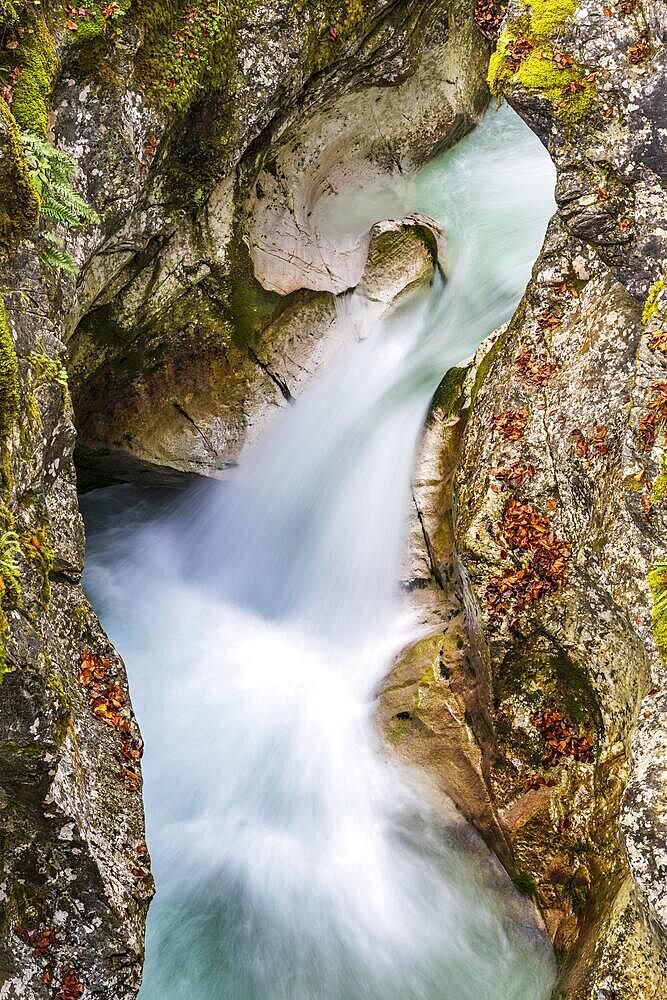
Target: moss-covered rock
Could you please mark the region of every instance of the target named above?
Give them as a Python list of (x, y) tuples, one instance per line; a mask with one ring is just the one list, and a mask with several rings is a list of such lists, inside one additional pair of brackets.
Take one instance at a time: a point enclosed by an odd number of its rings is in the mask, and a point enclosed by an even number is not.
[(37, 134), (43, 138), (47, 138), (50, 110), (50, 98), (58, 65), (58, 61), (53, 40), (44, 16), (38, 15), (27, 24), (18, 52), (17, 66), (20, 71), (13, 92), (11, 111), (17, 123), (22, 131)]
[(40, 206), (39, 197), (29, 179), (24, 153), (16, 123), (5, 101), (0, 97), (0, 259), (6, 259), (16, 248), (21, 239), (30, 233), (38, 221)]
[(560, 31), (574, 14), (578, 6), (577, 0), (529, 0), (531, 32), (536, 35), (552, 35)]
[[(321, 163), (332, 171), (331, 184), (339, 189), (362, 176), (383, 176), (401, 162), (422, 161), (448, 137), (462, 135), (482, 112), (488, 96), (483, 77), (487, 44), (475, 33), (470, 12), (447, 27), (443, 0), (423, 11), (419, 4), (389, 5), (377, 2), (341, 8), (309, 0), (300, 11), (253, 3), (243, 11), (231, 77), (206, 64), (189, 66), (201, 78), (194, 94), (177, 107), (142, 82), (141, 115), (151, 116), (141, 156), (149, 174), (130, 177), (131, 158), (123, 158), (129, 184), (146, 182), (159, 190), (159, 207), (119, 221), (118, 245), (139, 247), (131, 254), (97, 258), (83, 277), (79, 301), (95, 303), (70, 336), (72, 389), (80, 430), (80, 465), (96, 466), (93, 480), (118, 461), (118, 477), (170, 475), (169, 468), (191, 471), (222, 470), (237, 460), (239, 450), (294, 393), (326, 353), (324, 339), (333, 319), (332, 295), (359, 284), (369, 249), (369, 233), (361, 234), (353, 255), (333, 245), (324, 263), (308, 258), (317, 241), (312, 209), (324, 189)], [(151, 58), (187, 60), (186, 36), (193, 42), (218, 5), (204, 6), (190, 25), (185, 3), (150, 9), (136, 3), (125, 17), (123, 31), (138, 28), (140, 44), (132, 67), (135, 84)], [(80, 109), (73, 94), (61, 99), (67, 130), (76, 138), (107, 102), (100, 92)], [(384, 289), (389, 299), (405, 282), (388, 233)], [(423, 268), (424, 241), (400, 238), (407, 268)], [(325, 73), (313, 67), (311, 47), (313, 31), (326, 43), (329, 65)], [(382, 141), (363, 127), (370, 108), (385, 118)], [(329, 36), (329, 26), (345, 23), (344, 39)], [(118, 212), (114, 190), (104, 188), (112, 213)], [(272, 241), (283, 233), (289, 245), (274, 247)], [(96, 164), (95, 174), (104, 174), (109, 164)], [(458, 74), (456, 88), (446, 81)], [(88, 156), (98, 156), (94, 142)]]
[(518, 88), (549, 103), (557, 120), (567, 126), (574, 126), (584, 122), (595, 112), (599, 104), (594, 76), (572, 58), (565, 62), (561, 54), (547, 43), (539, 41), (528, 42), (529, 49), (518, 61), (513, 54), (516, 43), (526, 43), (524, 36), (508, 27), (500, 37), (490, 60), (488, 78), (491, 91), (498, 96), (510, 94)]
[(664, 305), (661, 305), (661, 299), (664, 303), (664, 293), (667, 288), (667, 281), (664, 277), (657, 280), (650, 288), (645, 301), (642, 314), (642, 322), (647, 326), (659, 313), (664, 312)]
[(6, 444), (6, 439), (11, 432), (16, 422), (18, 416), (19, 398), (18, 365), (14, 343), (9, 327), (4, 303), (0, 298), (0, 443), (0, 447), (5, 448)]
[[(593, 0), (511, 0), (489, 69), (489, 84), (494, 93), (504, 96), (543, 140), (559, 169), (557, 197), (562, 221), (573, 235), (595, 246), (599, 254), (634, 296), (644, 298), (667, 257), (667, 242), (658, 220), (667, 210), (663, 157), (660, 149), (661, 107), (664, 102), (659, 64), (661, 47), (660, 28), (654, 24), (643, 26), (622, 8), (606, 7), (603, 17)], [(638, 170), (643, 172), (644, 183), (637, 184)]]
[(133, 15), (141, 26), (143, 39), (136, 63), (136, 80), (149, 96), (173, 115), (183, 114), (203, 89), (210, 93), (230, 91), (239, 50), (238, 31), (249, 12), (249, 4), (236, 0), (211, 0), (195, 5), (185, 0), (175, 3), (155, 3), (148, 0), (135, 0)]

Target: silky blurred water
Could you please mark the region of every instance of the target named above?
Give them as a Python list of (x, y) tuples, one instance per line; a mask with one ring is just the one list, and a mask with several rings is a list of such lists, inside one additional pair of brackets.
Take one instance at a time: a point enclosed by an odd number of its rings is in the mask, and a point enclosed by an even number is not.
[(508, 109), (490, 113), (475, 133), (413, 177), (403, 177), (318, 205), (315, 219), (326, 234), (365, 232), (374, 221), (420, 210), (442, 221), (448, 236), (448, 280), (411, 296), (373, 329), (364, 321), (364, 303), (348, 295), (339, 301), (340, 330), (355, 328), (333, 363), (270, 428), (229, 483), (198, 485), (177, 498), (124, 486), (88, 495), (83, 505), (88, 529), (87, 591), (128, 666), (134, 703), (147, 742), (144, 766), (148, 837), (159, 888), (149, 921), (143, 1000), (540, 1000), (549, 996), (554, 973), (550, 952), (477, 849), (471, 852), (431, 807), (419, 779), (388, 759), (373, 725), (374, 692), (414, 627), (397, 586), (405, 540), (410, 477), (420, 430), (430, 399), (445, 371), (471, 354), (481, 339), (509, 317), (522, 292), (554, 206), (552, 164), (534, 136)]

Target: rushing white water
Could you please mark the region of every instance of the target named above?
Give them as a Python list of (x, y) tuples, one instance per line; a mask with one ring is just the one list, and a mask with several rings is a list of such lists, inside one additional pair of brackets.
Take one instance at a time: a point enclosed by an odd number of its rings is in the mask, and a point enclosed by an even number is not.
[[(343, 348), (337, 359), (275, 423), (229, 483), (199, 486), (174, 503), (125, 486), (86, 498), (89, 544), (86, 585), (105, 625), (127, 661), (135, 704), (147, 743), (144, 764), (149, 840), (159, 889), (149, 922), (147, 966), (142, 1000), (539, 1000), (549, 995), (553, 974), (548, 951), (510, 907), (502, 884), (432, 811), (416, 778), (388, 760), (373, 726), (374, 692), (412, 627), (396, 584), (404, 543), (410, 473), (424, 413), (443, 372), (469, 355), (481, 339), (509, 316), (521, 293), (553, 207), (553, 171), (533, 134), (506, 110), (489, 115), (472, 136), (415, 176), (319, 207), (318, 223), (330, 233), (363, 231), (375, 220), (419, 209), (443, 220), (450, 242), (450, 280), (407, 300), (363, 340)], [(340, 323), (349, 318), (350, 301), (341, 300)]]

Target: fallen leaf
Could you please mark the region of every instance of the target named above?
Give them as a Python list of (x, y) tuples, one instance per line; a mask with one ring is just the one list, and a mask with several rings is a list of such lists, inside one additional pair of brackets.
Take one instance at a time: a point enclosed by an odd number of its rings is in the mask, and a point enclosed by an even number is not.
[(76, 970), (71, 967), (64, 971), (60, 989), (54, 1000), (77, 1000), (84, 994), (84, 988)]
[(561, 325), (561, 318), (551, 313), (546, 312), (541, 314), (540, 314), (535, 317), (539, 325), (543, 329), (548, 329), (553, 330), (558, 329)]
[(505, 411), (495, 416), (493, 420), (494, 427), (506, 440), (517, 441), (523, 437), (528, 420), (529, 414), (527, 409), (520, 409), (515, 411)]
[(634, 65), (639, 64), (645, 60), (649, 54), (650, 48), (648, 41), (644, 39), (635, 45), (630, 47), (628, 51), (628, 55), (630, 62)]
[(534, 465), (517, 461), (509, 465), (496, 468), (491, 470), (491, 475), (503, 484), (503, 488), (517, 489), (534, 476), (536, 472)]
[(651, 351), (659, 351), (667, 354), (667, 330), (661, 329), (653, 332), (650, 336), (648, 346)]
[(515, 365), (521, 376), (524, 380), (534, 385), (541, 386), (545, 386), (548, 382), (556, 369), (556, 365), (550, 361), (545, 353), (533, 353), (526, 347), (515, 360)]

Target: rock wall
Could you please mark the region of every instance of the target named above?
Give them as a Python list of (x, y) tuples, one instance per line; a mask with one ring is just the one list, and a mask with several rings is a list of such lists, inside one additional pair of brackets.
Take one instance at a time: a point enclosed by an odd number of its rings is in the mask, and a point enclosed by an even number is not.
[(558, 168), (558, 215), (553, 221), (523, 300), (507, 329), (496, 334), (467, 373), (449, 373), (429, 421), (414, 493), (421, 531), (412, 564), (423, 569), (411, 577), (428, 623), (439, 605), (432, 635), (404, 654), (387, 683), (381, 710), (388, 737), (406, 758), (423, 762), (492, 844), (521, 889), (536, 900), (562, 962), (556, 996), (589, 1000), (664, 996), (667, 992), (667, 932), (663, 867), (665, 746), (663, 450), (665, 446), (664, 373), (665, 133), (655, 109), (664, 105), (664, 9), (660, 6), (537, 3), (510, 7), (488, 71), (491, 89), (503, 94), (545, 142)]
[[(79, 514), (72, 454), (75, 436), (58, 324), (54, 319), (53, 295), (30, 248), (15, 250), (20, 231), (15, 215), (12, 231), (3, 245), (5, 299), (0, 311), (0, 345), (2, 488), (0, 503), (0, 809), (2, 814), (3, 844), (0, 880), (0, 995), (4, 998), (78, 998), (84, 989), (109, 1000), (135, 996), (140, 981), (144, 923), (153, 888), (144, 832), (140, 765), (142, 741), (132, 714), (123, 663), (101, 630), (80, 586), (84, 554), (83, 525)], [(2, 139), (11, 167), (2, 181), (27, 180), (18, 153), (16, 127), (6, 115)]]

